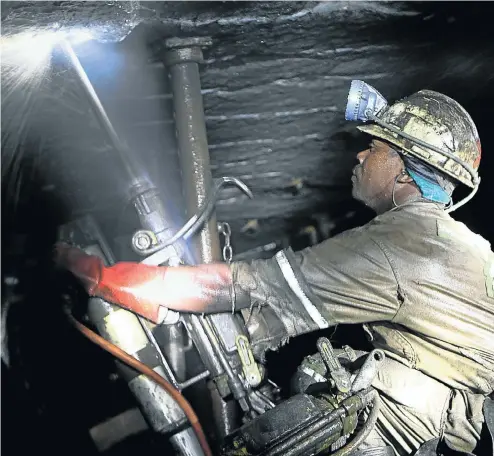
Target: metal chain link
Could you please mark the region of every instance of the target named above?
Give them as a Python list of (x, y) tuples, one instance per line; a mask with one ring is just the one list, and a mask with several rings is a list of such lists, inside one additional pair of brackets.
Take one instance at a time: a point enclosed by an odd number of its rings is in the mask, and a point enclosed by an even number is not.
[[(218, 223), (218, 229), (219, 233), (223, 235), (225, 239), (224, 245), (222, 253), (223, 253), (223, 259), (227, 264), (231, 264), (233, 257), (233, 249), (231, 245), (231, 229), (229, 224), (225, 222), (221, 223)], [(231, 290), (232, 310), (232, 314), (236, 313), (235, 312), (235, 303), (236, 299), (235, 288), (232, 281)]]
[[(262, 375), (257, 364), (254, 359), (251, 346), (248, 337), (241, 335), (237, 335), (235, 342), (240, 359), (245, 380), (253, 387), (257, 387), (262, 382)], [(225, 222), (222, 223), (218, 223), (218, 232), (223, 235), (225, 239), (223, 250), (223, 259), (229, 266), (232, 262), (233, 256), (233, 249), (231, 245), (231, 229), (229, 224)], [(231, 310), (232, 314), (235, 314), (236, 294), (235, 285), (232, 279), (230, 292), (231, 294)]]
[(231, 264), (233, 257), (233, 249), (231, 245), (231, 229), (229, 223), (219, 223), (218, 228), (219, 232), (225, 237), (225, 241), (223, 249), (223, 259), (227, 264)]

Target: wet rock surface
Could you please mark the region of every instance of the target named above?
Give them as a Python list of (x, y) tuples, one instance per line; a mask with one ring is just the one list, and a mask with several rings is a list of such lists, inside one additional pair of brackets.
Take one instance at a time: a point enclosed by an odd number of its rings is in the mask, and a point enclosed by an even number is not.
[[(487, 3), (353, 2), (2, 2), (3, 32), (12, 33), (30, 26), (90, 27), (99, 43), (86, 43), (77, 48), (83, 63), (116, 128), (132, 148), (150, 179), (167, 195), (178, 224), (185, 218), (182, 208), (171, 99), (167, 73), (159, 58), (164, 36), (210, 36), (214, 40), (200, 69), (213, 177), (229, 175), (243, 179), (252, 189), (256, 198), (250, 201), (233, 189), (226, 189), (217, 207), (218, 219), (231, 223), (239, 252), (282, 237), (308, 224), (318, 225), (320, 217), (363, 220), (369, 215), (351, 199), (349, 179), (355, 153), (369, 141), (343, 118), (347, 94), (351, 79), (362, 79), (374, 85), (390, 101), (422, 88), (441, 90), (461, 102), (476, 120), (485, 151), (489, 144), (493, 57), (486, 20), (493, 7)], [(41, 105), (44, 132), (53, 132), (53, 123), (74, 133), (45, 147), (41, 168), (57, 192), (63, 192), (75, 214), (93, 212), (108, 226), (132, 226), (132, 215), (122, 209), (125, 178), (117, 158), (94, 123), (81, 95), (62, 104), (57, 92), (62, 85), (67, 93), (77, 92), (77, 82), (67, 69), (51, 85), (49, 98), (58, 102)], [(475, 225), (486, 238), (492, 235), (492, 229), (482, 226), (483, 199), (492, 192), (492, 184), (485, 178), (475, 201), (457, 214)], [(492, 166), (492, 158), (484, 153), (481, 176)], [(246, 226), (257, 225), (255, 235), (246, 235)]]

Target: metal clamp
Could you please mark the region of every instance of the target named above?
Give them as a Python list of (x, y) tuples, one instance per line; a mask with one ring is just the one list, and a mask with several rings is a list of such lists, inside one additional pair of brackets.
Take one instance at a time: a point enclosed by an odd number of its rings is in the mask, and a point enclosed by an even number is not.
[(322, 359), (326, 365), (329, 373), (334, 382), (337, 389), (343, 393), (349, 393), (351, 386), (351, 377), (349, 372), (343, 368), (335, 354), (332, 346), (329, 340), (324, 337), (320, 337), (317, 342), (317, 347)]
[(256, 362), (255, 361), (251, 347), (249, 341), (247, 337), (243, 335), (236, 336), (236, 345), (242, 366), (244, 376), (250, 386), (257, 387), (262, 381), (262, 375)]
[[(143, 256), (152, 255), (173, 244), (182, 238), (186, 240), (197, 232), (210, 217), (214, 209), (215, 204), (219, 197), (221, 189), (227, 185), (234, 185), (252, 200), (253, 195), (247, 184), (236, 178), (227, 176), (216, 180), (213, 190), (208, 196), (198, 212), (191, 217), (175, 234), (168, 239), (164, 241), (153, 243), (147, 248), (143, 248), (138, 244), (136, 252)], [(138, 232), (133, 236), (142, 235), (143, 232)], [(146, 245), (146, 240), (142, 240), (142, 244)], [(133, 238), (133, 245), (135, 244)], [(149, 235), (146, 231), (145, 233)]]
[(139, 316), (138, 318), (144, 331), (150, 342), (156, 350), (159, 357), (159, 361), (165, 372), (168, 381), (177, 389), (181, 391), (190, 386), (210, 376), (210, 372), (206, 370), (187, 380), (183, 382), (179, 382), (176, 378), (174, 373), (162, 351), (150, 327), (151, 324), (142, 317)]

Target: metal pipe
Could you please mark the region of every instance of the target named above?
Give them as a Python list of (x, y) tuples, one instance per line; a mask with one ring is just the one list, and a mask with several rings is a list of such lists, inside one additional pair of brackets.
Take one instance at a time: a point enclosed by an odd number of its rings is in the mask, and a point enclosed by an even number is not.
[[(156, 432), (170, 437), (172, 444), (179, 450), (179, 454), (194, 456), (200, 456), (204, 454), (195, 434), (190, 427), (182, 428), (187, 425), (186, 417), (182, 409), (169, 394), (153, 381), (146, 376), (117, 361), (117, 366), (121, 377), (127, 381), (129, 388), (136, 398), (146, 420), (152, 429)], [(90, 298), (88, 306), (88, 315), (100, 334), (107, 340), (131, 355), (151, 368), (168, 380), (165, 370), (160, 361), (162, 356), (158, 347), (153, 344), (148, 337), (137, 316), (128, 311), (113, 305), (99, 298)], [(115, 262), (112, 253), (97, 225), (91, 217), (86, 217), (77, 223), (77, 227), (84, 235), (98, 243), (84, 249), (89, 253), (100, 256), (107, 265)]]
[[(168, 436), (180, 454), (199, 456), (203, 454), (196, 436), (189, 427), (180, 430), (187, 422), (184, 413), (171, 397), (158, 385), (143, 374), (139, 375), (129, 368), (117, 362), (119, 369), (120, 375), (127, 380), (129, 388), (138, 401), (141, 409), (146, 420), (155, 432)], [(163, 367), (156, 362), (158, 358), (153, 346), (149, 342), (136, 316), (123, 309), (118, 309), (98, 298), (91, 298), (87, 309), (91, 319), (103, 337), (126, 351), (155, 370), (159, 374), (165, 378), (167, 377)]]
[(171, 367), (178, 382), (183, 382), (186, 376), (185, 353), (185, 343), (183, 329), (178, 323), (174, 325), (163, 325), (161, 328), (165, 340), (163, 344), (163, 349)]
[[(199, 374), (182, 382), (181, 382), (176, 378), (175, 373), (170, 366), (167, 360), (163, 354), (159, 345), (152, 331), (153, 324), (141, 317), (138, 317), (142, 327), (151, 343), (155, 347), (159, 359), (165, 373), (165, 377), (174, 387), (180, 391), (210, 376), (210, 372), (206, 370)], [(185, 358), (185, 353), (183, 353), (183, 357)], [(185, 362), (183, 368), (185, 371)], [(185, 352), (185, 348), (181, 349)]]
[(384, 350), (376, 349), (371, 351), (368, 355), (359, 372), (355, 378), (352, 385), (351, 391), (354, 393), (361, 391), (370, 387), (375, 378), (380, 367), (385, 359), (385, 355)]
[[(216, 352), (216, 354), (222, 365), (222, 366), (226, 373), (228, 378), (228, 385), (235, 399), (238, 400), (240, 405), (245, 412), (247, 412), (249, 408), (245, 398), (246, 392), (240, 379), (233, 370), (228, 360), (218, 344), (213, 344), (213, 348)], [(210, 340), (214, 339), (215, 337), (214, 333), (209, 321), (204, 317), (203, 325)]]
[(179, 389), (182, 390), (187, 388), (202, 380), (207, 378), (210, 376), (210, 372), (206, 370), (199, 374), (179, 384)]
[(212, 346), (212, 344), (210, 340), (199, 315), (193, 314), (182, 314), (181, 318), (185, 325), (192, 340), (193, 340), (201, 358), (213, 377), (218, 377), (224, 374), (224, 370), (221, 362)]
[[(204, 203), (212, 189), (213, 185), (208, 147), (200, 80), (199, 65), (203, 60), (202, 48), (212, 44), (209, 38), (173, 38), (165, 40), (164, 64), (170, 70), (176, 130), (186, 206), (187, 217), (193, 216)], [(193, 338), (198, 334), (207, 336), (196, 344), (207, 367), (214, 376), (216, 372), (218, 377), (225, 372), (225, 366), (218, 357), (218, 353), (225, 355), (216, 338), (211, 336), (207, 323), (211, 322), (214, 328), (226, 327), (227, 331), (216, 332), (219, 338), (224, 334), (242, 334), (232, 314), (219, 314), (214, 316), (201, 317), (188, 315), (182, 316)], [(222, 260), (216, 218), (213, 214), (199, 233), (191, 241), (191, 255), (195, 263), (210, 263)], [(228, 372), (229, 384), (235, 383), (235, 378)], [(216, 423), (220, 430), (224, 423)], [(233, 415), (229, 421), (234, 420)], [(223, 346), (227, 345), (225, 340)]]
[(156, 349), (160, 361), (166, 373), (166, 377), (175, 388), (180, 389), (179, 384), (173, 372), (160, 348), (158, 343), (152, 331), (151, 323), (147, 320), (140, 316), (138, 316), (140, 323), (150, 342)]
[[(187, 216), (191, 217), (201, 208), (213, 187), (202, 97), (199, 69), (199, 64), (203, 59), (201, 48), (211, 44), (211, 40), (207, 38), (180, 39), (174, 38), (166, 40), (165, 45), (167, 49), (165, 56), (165, 65), (169, 67), (171, 78), (177, 138), (179, 149)], [(198, 235), (192, 239), (192, 247), (195, 263), (210, 263), (221, 260), (219, 238), (217, 228), (216, 218), (213, 214)]]

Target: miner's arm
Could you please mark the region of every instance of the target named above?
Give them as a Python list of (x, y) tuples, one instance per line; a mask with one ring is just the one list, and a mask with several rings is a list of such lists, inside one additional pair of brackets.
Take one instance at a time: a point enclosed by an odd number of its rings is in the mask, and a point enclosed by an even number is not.
[[(232, 275), (230, 267), (224, 263), (174, 267), (160, 267), (131, 262), (120, 262), (108, 268), (98, 256), (86, 254), (83, 250), (60, 242), (55, 249), (55, 263), (71, 272), (77, 277), (90, 296), (95, 296), (128, 309), (156, 323), (161, 323), (168, 309), (185, 312), (206, 313), (214, 313), (228, 311), (232, 309)], [(246, 294), (240, 292), (234, 296), (236, 308), (247, 307), (250, 303)]]
[(291, 250), (280, 251), (271, 259), (248, 262), (235, 262), (230, 265), (222, 263), (193, 266), (158, 267), (135, 263), (119, 263), (106, 268), (98, 257), (86, 254), (81, 250), (62, 244), (57, 247), (57, 262), (78, 277), (90, 295), (99, 297), (133, 311), (155, 322), (160, 322), (168, 309), (185, 312), (210, 313), (231, 311), (233, 303), (236, 310), (259, 308), (259, 312), (251, 312), (258, 321), (258, 327), (268, 326), (271, 334), (275, 332), (288, 337), (337, 324), (392, 320), (400, 305), (399, 286), (388, 259), (377, 243), (359, 231), (352, 230), (313, 247), (294, 254)]
[(296, 253), (289, 249), (280, 251), (273, 258), (266, 260), (256, 260), (249, 263), (232, 263), (232, 273), (237, 287), (248, 293), (253, 309), (242, 311), (252, 340), (254, 353), (262, 358), (267, 349), (276, 349), (291, 337), (340, 324), (353, 324), (392, 321), (404, 300), (404, 293), (398, 282), (399, 273), (392, 267), (393, 259), (388, 258), (385, 244), (382, 239), (375, 239), (359, 229), (345, 232), (318, 245)]

